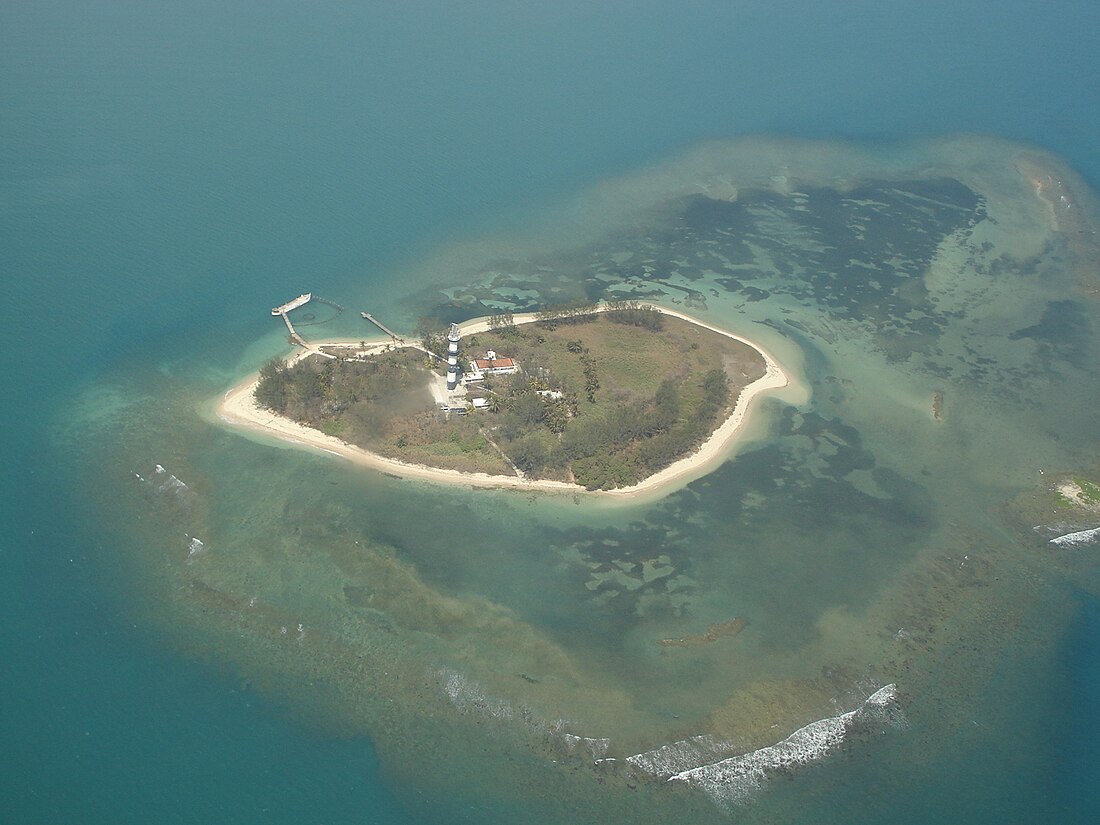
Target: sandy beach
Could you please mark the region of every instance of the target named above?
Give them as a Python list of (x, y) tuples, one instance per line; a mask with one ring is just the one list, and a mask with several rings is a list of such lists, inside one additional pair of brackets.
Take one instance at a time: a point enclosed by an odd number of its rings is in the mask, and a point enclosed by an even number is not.
[[(357, 464), (405, 478), (486, 488), (505, 488), (626, 499), (667, 492), (713, 470), (725, 460), (744, 429), (755, 399), (787, 387), (791, 380), (772, 355), (756, 343), (676, 310), (655, 307), (664, 314), (679, 318), (741, 342), (758, 351), (765, 359), (766, 369), (764, 376), (743, 388), (731, 413), (696, 452), (679, 460), (635, 485), (607, 491), (591, 491), (572, 483), (457, 471), (404, 462), (376, 454), (261, 408), (253, 397), (259, 378), (258, 371), (225, 393), (216, 409), (217, 417), (230, 426), (263, 433), (304, 448), (318, 450), (347, 459)], [(489, 318), (478, 318), (459, 325), (463, 336), (488, 331)], [(308, 349), (298, 350), (289, 361), (313, 354), (321, 343), (311, 343)], [(516, 325), (536, 321), (534, 312), (514, 315)], [(325, 341), (322, 345), (359, 347), (359, 341)], [(386, 344), (376, 344), (380, 351)]]

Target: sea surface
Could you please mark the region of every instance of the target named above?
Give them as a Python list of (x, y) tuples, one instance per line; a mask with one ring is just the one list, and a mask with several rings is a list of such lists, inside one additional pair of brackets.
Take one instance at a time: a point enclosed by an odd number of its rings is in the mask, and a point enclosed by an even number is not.
[[(81, 3), (46, 0), (0, 8), (0, 268), (5, 294), (0, 640), (0, 820), (7, 822), (849, 822), (1094, 822), (1099, 815), (1100, 545), (1050, 546), (1050, 536), (1098, 527), (1100, 518), (1050, 511), (1049, 476), (1100, 473), (1100, 334), (1095, 259), (1100, 116), (1093, 43), (1100, 12), (1094, 3), (953, 2), (505, 3)], [(762, 405), (739, 452), (715, 472), (658, 500), (616, 505), (412, 484), (224, 428), (213, 413), (218, 396), (288, 345), (269, 308), (307, 290), (334, 302), (296, 311), (306, 336), (364, 336), (361, 308), (404, 330), (429, 312), (448, 321), (570, 297), (635, 296), (676, 306), (764, 343), (790, 370), (798, 390)], [(694, 648), (659, 646), (740, 617), (743, 633)], [(810, 740), (836, 734), (823, 759)], [(665, 776), (718, 765), (673, 783)]]

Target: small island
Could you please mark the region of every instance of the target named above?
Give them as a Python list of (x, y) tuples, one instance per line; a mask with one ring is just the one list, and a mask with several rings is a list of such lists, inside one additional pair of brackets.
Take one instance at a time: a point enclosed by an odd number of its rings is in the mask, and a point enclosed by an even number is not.
[(765, 352), (744, 339), (673, 311), (631, 301), (563, 305), (519, 317), (506, 312), (460, 326), (422, 324), (415, 344), (393, 336), (389, 343), (347, 342), (307, 346), (290, 361), (275, 359), (264, 365), (258, 376), (226, 394), (219, 412), (230, 423), (249, 425), (351, 457), (399, 475), (539, 488), (621, 492), (649, 488), (718, 458), (742, 422), (749, 400), (761, 391), (786, 386), (786, 376)]

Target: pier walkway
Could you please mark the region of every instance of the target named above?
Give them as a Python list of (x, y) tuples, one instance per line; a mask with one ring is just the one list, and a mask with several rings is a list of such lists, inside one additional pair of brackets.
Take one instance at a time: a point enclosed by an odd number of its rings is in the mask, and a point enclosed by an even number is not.
[(391, 337), (396, 342), (405, 343), (404, 338), (398, 335), (375, 318), (374, 316), (367, 312), (364, 311), (360, 313), (363, 318), (376, 326)]
[(372, 314), (363, 311), (359, 314), (366, 320), (370, 322), (387, 334), (393, 339), (394, 343), (424, 352), (427, 355), (440, 361), (446, 360), (418, 343), (410, 343), (404, 338), (396, 333), (376, 319)]
[[(291, 341), (310, 353), (319, 355), (328, 358), (335, 358), (335, 356), (325, 352), (309, 344), (296, 330), (288, 315), (291, 311), (304, 305), (312, 299), (312, 293), (304, 293), (291, 301), (272, 309), (272, 315), (281, 317), (287, 327)], [(318, 299), (325, 303), (336, 305), (322, 299)]]
[[(310, 354), (314, 354), (336, 360), (337, 356), (307, 342), (295, 328), (290, 318), (289, 313), (313, 300), (330, 305), (342, 311), (343, 307), (330, 300), (314, 296), (310, 293), (304, 293), (293, 300), (272, 309), (272, 315), (281, 317), (287, 328), (291, 341), (302, 348), (305, 352), (298, 357), (306, 357)], [(412, 348), (440, 361), (445, 360), (418, 343), (411, 343), (384, 325), (368, 312), (360, 312), (362, 317), (376, 326), (389, 336), (395, 344)], [(379, 351), (377, 346), (368, 349)]]

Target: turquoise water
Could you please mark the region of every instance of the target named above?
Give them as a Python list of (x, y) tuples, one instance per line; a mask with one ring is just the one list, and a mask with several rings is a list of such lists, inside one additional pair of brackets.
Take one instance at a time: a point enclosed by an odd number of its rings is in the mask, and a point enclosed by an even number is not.
[[(572, 789), (544, 768), (545, 783), (496, 800), (488, 787), (419, 782), (396, 758), (381, 768), (363, 725), (342, 721), (329, 694), (304, 702), (285, 673), (248, 660), (202, 624), (166, 627), (155, 602), (164, 593), (129, 562), (140, 539), (111, 522), (111, 501), (130, 467), (109, 464), (112, 451), (76, 450), (59, 438), (75, 395), (107, 385), (126, 403), (159, 386), (187, 411), (281, 347), (265, 308), (305, 289), (408, 323), (438, 299), (423, 289), (478, 281), (439, 246), (482, 234), (526, 231), (544, 205), (663, 159), (703, 139), (764, 133), (813, 138), (852, 137), (903, 155), (889, 140), (967, 131), (1032, 142), (1060, 153), (1095, 186), (1100, 179), (1091, 37), (1099, 16), (1092, 4), (1063, 2), (1053, 11), (1022, 3), (821, 4), (561, 5), (541, 12), (491, 4), (463, 13), (427, 3), (351, 9), (339, 4), (194, 5), (113, 4), (109, 9), (48, 2), (0, 10), (0, 250), (7, 300), (4, 490), (2, 800), (9, 821), (464, 821), (568, 818), (546, 798)], [(641, 592), (626, 611), (586, 600), (586, 561), (615, 563), (680, 530), (668, 549), (680, 576), (712, 584), (697, 598), (701, 615), (751, 614), (758, 636), (743, 636), (752, 661), (800, 648), (810, 621), (838, 603), (869, 610), (872, 566), (905, 564), (951, 513), (928, 501), (887, 448), (905, 404), (924, 405), (923, 383), (880, 414), (851, 419), (866, 389), (821, 393), (844, 350), (823, 348), (820, 330), (759, 333), (803, 359), (817, 392), (812, 413), (774, 410), (776, 439), (638, 518), (511, 505), (502, 516), (477, 497), (416, 491), (413, 500), (471, 531), (502, 521), (509, 543), (464, 543), (473, 560), (456, 564), (431, 520), (409, 523), (405, 487), (205, 430), (190, 412), (159, 418), (145, 407), (114, 407), (100, 394), (98, 410), (135, 444), (169, 444), (162, 430), (180, 425), (184, 446), (139, 460), (185, 461), (222, 494), (221, 510), (204, 515), (228, 542), (251, 530), (242, 513), (269, 514), (287, 490), (333, 489), (340, 530), (384, 541), (450, 595), (487, 597), (562, 641), (609, 683), (634, 681), (648, 702), (684, 675), (618, 651), (644, 651), (649, 634), (675, 630), (676, 587)], [(993, 638), (998, 653), (981, 659), (986, 702), (946, 684), (918, 694), (908, 711), (913, 734), (810, 770), (768, 797), (768, 813), (814, 821), (1092, 821), (1100, 804), (1086, 781), (1095, 773), (1095, 601), (1054, 580), (1013, 621), (1037, 631)], [(1042, 438), (993, 469), (973, 508), (991, 514), (1023, 486), (1011, 473), (1033, 459), (1068, 466), (1080, 445), (1097, 443), (1088, 386), (1059, 406), (1018, 413), (1015, 435), (1032, 432), (1052, 413), (1065, 444)], [(765, 554), (739, 553), (734, 569), (723, 565), (729, 546), (713, 537), (746, 528), (761, 543), (771, 520), (823, 519), (861, 502), (859, 522), (833, 524), (817, 550), (830, 577), (809, 582)], [(665, 714), (705, 713), (736, 673), (699, 662), (698, 692), (679, 690)], [(765, 497), (777, 477), (805, 486), (803, 505), (745, 521), (723, 503)], [(742, 298), (765, 315), (805, 299), (796, 289), (754, 304), (747, 279), (709, 310), (725, 319)], [(1040, 323), (1042, 304), (1064, 298), (1056, 285), (1046, 294), (1007, 290), (1011, 315)], [(928, 447), (928, 473), (950, 486), (952, 466), (926, 441), (898, 452), (905, 459)], [(964, 415), (951, 450), (982, 444), (981, 425)], [(930, 743), (936, 715), (959, 719), (948, 740)], [(322, 503), (307, 496), (290, 518), (309, 525)], [(869, 458), (879, 466), (874, 485), (849, 476)], [(1052, 336), (1057, 358), (1072, 364), (1075, 341)], [(1070, 578), (1096, 595), (1095, 563)], [(783, 591), (820, 592), (792, 608)], [(800, 534), (793, 528), (781, 543), (795, 559)], [(598, 558), (605, 537), (620, 542), (614, 558)], [(981, 515), (983, 539), (1005, 528)], [(707, 804), (685, 799), (683, 809), (707, 817)], [(356, 329), (351, 311), (326, 329)], [(1039, 381), (1004, 361), (1014, 382)], [(406, 279), (423, 259), (442, 265)], [(88, 458), (104, 459), (102, 477), (89, 472)], [(892, 544), (897, 552), (880, 559), (872, 547)], [(560, 547), (552, 562), (533, 551)], [(1096, 350), (1087, 331), (1079, 353)]]

